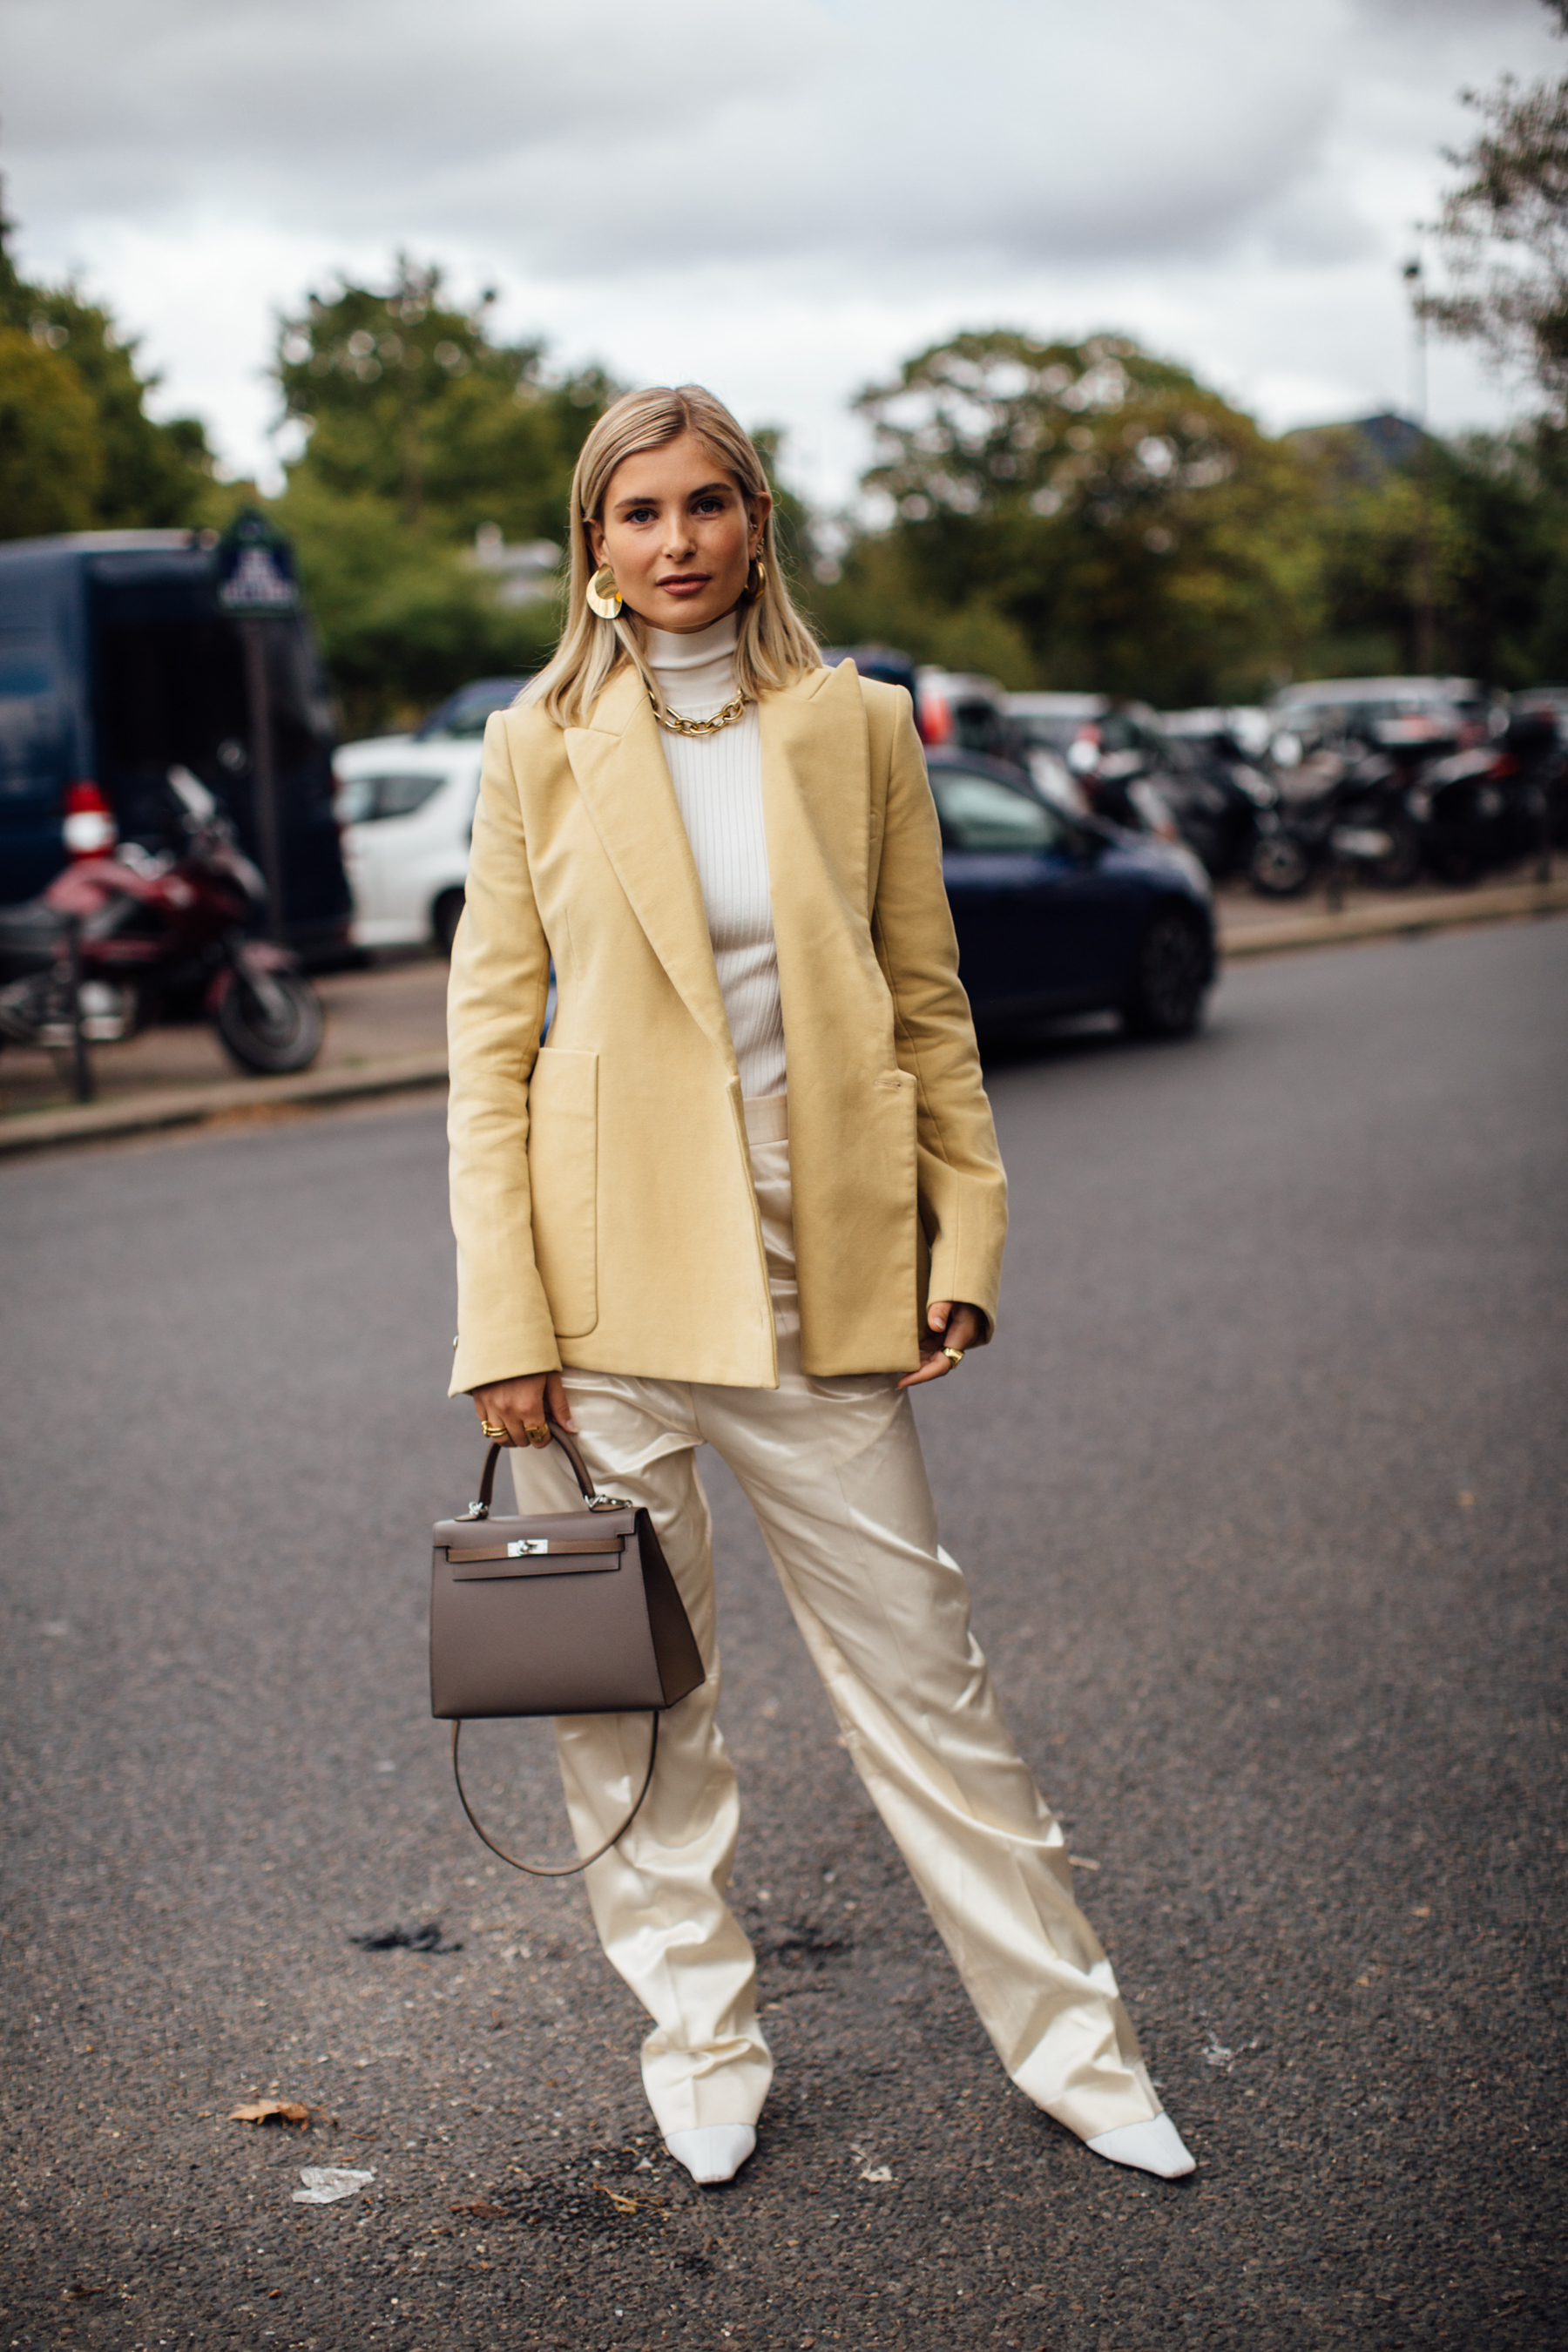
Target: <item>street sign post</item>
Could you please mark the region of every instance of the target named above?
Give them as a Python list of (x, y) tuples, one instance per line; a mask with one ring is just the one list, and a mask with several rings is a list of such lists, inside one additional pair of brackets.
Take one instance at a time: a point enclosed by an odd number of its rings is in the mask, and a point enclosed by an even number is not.
[(299, 609), (300, 594), (292, 551), (284, 535), (258, 509), (243, 509), (222, 536), (216, 553), (218, 609), (238, 625), (244, 656), (258, 848), (268, 891), (268, 927), (272, 938), (282, 940), (284, 925), (282, 858), (268, 679), (267, 632), (271, 622), (293, 615)]

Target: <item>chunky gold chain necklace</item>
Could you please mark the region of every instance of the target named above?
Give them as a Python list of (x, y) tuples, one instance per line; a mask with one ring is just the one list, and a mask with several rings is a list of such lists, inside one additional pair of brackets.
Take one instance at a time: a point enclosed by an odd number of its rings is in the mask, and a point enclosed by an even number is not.
[(712, 717), (704, 719), (686, 717), (667, 708), (660, 717), (660, 723), (669, 730), (687, 736), (702, 737), (720, 731), (742, 717), (746, 707), (744, 696), (738, 695)]

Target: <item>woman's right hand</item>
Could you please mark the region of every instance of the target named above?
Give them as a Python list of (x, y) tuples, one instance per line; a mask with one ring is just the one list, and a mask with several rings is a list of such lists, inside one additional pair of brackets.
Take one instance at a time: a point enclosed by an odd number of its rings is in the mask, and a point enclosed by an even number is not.
[(509, 1445), (549, 1446), (551, 1440), (546, 1413), (569, 1433), (576, 1433), (561, 1372), (518, 1377), (476, 1389), (470, 1393), (480, 1423), (504, 1427)]

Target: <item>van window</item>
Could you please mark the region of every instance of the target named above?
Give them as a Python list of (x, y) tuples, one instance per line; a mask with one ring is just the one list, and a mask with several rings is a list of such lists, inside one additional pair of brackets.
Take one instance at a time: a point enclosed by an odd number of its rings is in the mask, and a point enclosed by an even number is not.
[(65, 712), (49, 657), (51, 647), (49, 640), (0, 633), (0, 794), (57, 793)]

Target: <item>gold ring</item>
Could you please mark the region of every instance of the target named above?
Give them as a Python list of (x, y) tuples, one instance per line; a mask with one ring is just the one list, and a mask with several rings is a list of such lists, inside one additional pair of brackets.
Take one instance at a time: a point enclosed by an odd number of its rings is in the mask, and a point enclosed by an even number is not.
[(964, 1356), (964, 1350), (945, 1345), (940, 1351), (954, 1368), (963, 1362)]
[(481, 1433), (484, 1437), (493, 1442), (500, 1442), (506, 1439), (507, 1432), (504, 1426), (484, 1420), (481, 1423)]
[(543, 1424), (530, 1425), (524, 1424), (525, 1434), (531, 1441), (542, 1439), (548, 1441), (550, 1436), (549, 1425)]

